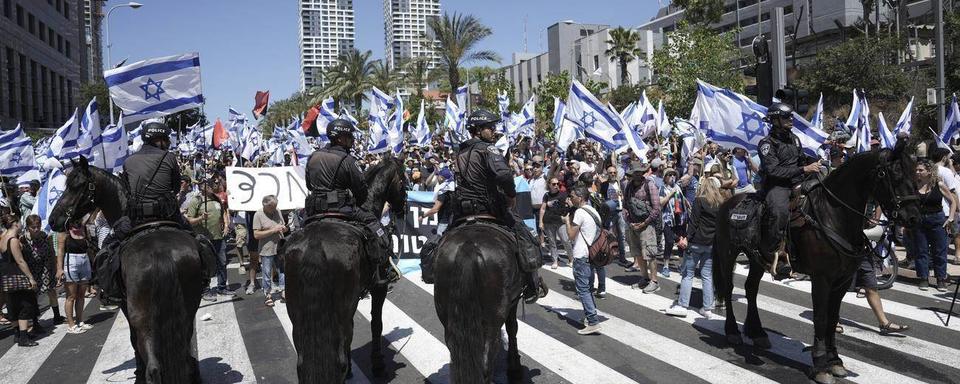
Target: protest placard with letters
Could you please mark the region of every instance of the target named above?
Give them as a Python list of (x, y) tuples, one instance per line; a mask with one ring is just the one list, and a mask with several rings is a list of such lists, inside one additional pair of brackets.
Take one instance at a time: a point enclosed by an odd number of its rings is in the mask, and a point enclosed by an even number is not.
[(274, 195), (278, 200), (278, 209), (283, 210), (302, 209), (308, 192), (302, 167), (270, 167), (262, 168), (226, 167), (226, 176), (229, 208), (233, 211), (255, 211), (261, 209), (263, 196)]

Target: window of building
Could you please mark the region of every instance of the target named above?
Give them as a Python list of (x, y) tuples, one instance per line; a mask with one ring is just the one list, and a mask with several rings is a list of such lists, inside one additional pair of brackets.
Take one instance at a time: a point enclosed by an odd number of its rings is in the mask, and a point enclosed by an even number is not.
[(3, 13), (4, 17), (11, 18), (12, 12), (12, 4), (11, 0), (3, 0)]
[(671, 25), (664, 27), (662, 31), (664, 32), (662, 33), (668, 33), (673, 31), (676, 29), (676, 25)]
[(66, 40), (65, 43), (65, 54), (67, 58), (72, 58), (71, 42), (68, 40)]
[(74, 93), (73, 92), (73, 84), (72, 80), (66, 79), (67, 85), (67, 97), (65, 98), (67, 101), (67, 111), (71, 111), (74, 109), (73, 98)]
[(45, 24), (41, 21), (39, 24), (39, 36), (40, 40), (45, 41), (46, 41), (46, 32), (47, 30)]
[(57, 46), (58, 52), (63, 53), (63, 39), (62, 35), (57, 34)]
[(61, 12), (63, 5), (63, 4), (62, 0), (56, 0), (56, 10), (59, 12)]
[(28, 24), (27, 22), (28, 28), (28, 32), (31, 34), (35, 34), (35, 26), (36, 22), (35, 18), (33, 14), (28, 12)]
[(595, 55), (593, 56), (594, 70), (600, 69), (599, 68), (599, 55)]
[(793, 10), (793, 5), (786, 5), (788, 6), (784, 7), (784, 15), (791, 14), (792, 14)]
[(26, 56), (20, 53), (19, 58), (20, 80), (20, 108), (21, 118), (25, 120), (29, 120), (29, 113), (27, 99), (27, 84), (28, 78), (27, 71), (28, 69)]
[(768, 13), (764, 13), (760, 16), (762, 17), (761, 19), (762, 21), (766, 21), (769, 20), (770, 16), (770, 14)]
[(23, 27), (24, 27), (24, 10), (21, 5), (17, 5), (16, 8), (16, 12), (17, 22), (18, 26)]
[(66, 19), (69, 20), (70, 18), (70, 7), (68, 6), (64, 6), (63, 10), (63, 14)]
[(48, 36), (47, 34), (48, 39), (48, 43), (51, 48), (54, 48), (55, 38), (54, 39), (55, 34), (52, 28), (53, 27), (48, 27)]
[(588, 35), (586, 30), (582, 29), (580, 31), (580, 36), (583, 37), (587, 36)]
[(14, 52), (12, 48), (6, 48), (5, 60), (7, 75), (7, 97), (8, 101), (7, 110), (11, 118), (18, 118), (16, 105), (15, 78)]

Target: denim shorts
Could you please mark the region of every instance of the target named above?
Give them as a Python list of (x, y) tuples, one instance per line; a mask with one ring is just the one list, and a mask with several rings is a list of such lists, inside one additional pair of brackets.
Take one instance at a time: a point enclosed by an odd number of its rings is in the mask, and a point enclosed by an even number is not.
[(65, 256), (65, 265), (64, 276), (65, 282), (75, 283), (78, 282), (87, 282), (91, 280), (92, 274), (90, 262), (87, 254), (77, 253), (67, 253)]

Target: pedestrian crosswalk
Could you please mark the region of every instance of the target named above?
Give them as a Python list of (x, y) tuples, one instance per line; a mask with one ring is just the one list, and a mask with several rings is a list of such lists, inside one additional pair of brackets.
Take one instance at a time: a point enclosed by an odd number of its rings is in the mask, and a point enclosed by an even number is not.
[[(660, 277), (661, 291), (649, 295), (631, 287), (639, 276), (608, 266), (606, 282), (607, 299), (597, 300), (603, 330), (600, 335), (581, 336), (576, 333), (583, 315), (582, 307), (573, 290), (572, 270), (564, 267), (555, 270), (543, 267), (541, 275), (552, 290), (549, 296), (520, 309), (518, 342), (527, 380), (540, 383), (631, 383), (635, 382), (786, 383), (808, 382), (805, 373), (810, 363), (808, 348), (813, 335), (808, 281), (775, 282), (765, 277), (758, 298), (760, 315), (772, 343), (770, 350), (756, 350), (749, 345), (734, 347), (725, 344), (722, 312), (708, 319), (692, 311), (684, 318), (666, 316), (663, 311), (673, 303), (680, 276)], [(883, 336), (878, 333), (877, 322), (865, 300), (847, 295), (841, 313), (846, 332), (839, 336), (838, 346), (851, 376), (844, 380), (854, 383), (960, 383), (960, 324), (943, 325), (950, 301), (904, 284), (899, 289), (882, 291), (884, 307), (892, 320), (912, 326), (905, 335)], [(296, 383), (296, 356), (286, 304), (278, 301), (274, 307), (265, 307), (261, 291), (254, 295), (222, 296), (215, 302), (203, 302), (197, 314), (194, 350), (204, 383)], [(3, 383), (96, 383), (133, 382), (135, 365), (129, 339), (129, 325), (121, 313), (96, 310), (99, 303), (93, 300), (87, 304), (87, 320), (95, 329), (82, 334), (67, 334), (62, 324), (40, 339), (38, 347), (22, 348), (13, 345), (12, 329), (0, 329), (0, 374)], [(387, 378), (374, 377), (370, 364), (370, 299), (361, 300), (355, 318), (351, 383), (387, 382), (408, 383), (448, 383), (449, 357), (433, 304), (433, 286), (422, 283), (418, 271), (410, 271), (394, 287), (383, 308)], [(734, 308), (743, 320), (746, 304), (741, 288), (734, 289)], [(506, 382), (504, 351), (497, 366), (496, 382)], [(739, 288), (746, 276), (746, 267), (737, 266), (735, 282)], [(691, 304), (700, 305), (700, 291), (695, 289)], [(42, 325), (50, 324), (50, 310), (41, 315)], [(231, 282), (243, 279), (231, 265)]]

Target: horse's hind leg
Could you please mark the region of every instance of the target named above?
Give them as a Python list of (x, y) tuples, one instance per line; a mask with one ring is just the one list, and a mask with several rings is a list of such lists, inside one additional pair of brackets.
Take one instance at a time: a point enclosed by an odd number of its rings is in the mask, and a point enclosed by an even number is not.
[(521, 382), (523, 378), (523, 370), (520, 359), (517, 342), (518, 321), (517, 318), (517, 304), (513, 304), (507, 314), (506, 323), (506, 327), (508, 338), (508, 351), (507, 355), (508, 363), (508, 378), (511, 383)]
[(757, 298), (760, 282), (765, 272), (760, 264), (752, 260), (745, 285), (746, 295), (748, 302), (748, 310), (744, 325), (744, 333), (753, 340), (754, 346), (763, 349), (769, 349), (771, 345), (767, 334), (763, 328), (760, 320), (757, 305)]
[(383, 360), (382, 345), (383, 335), (382, 308), (384, 304), (388, 288), (386, 284), (381, 286), (374, 286), (371, 290), (371, 322), (372, 344), (371, 356), (372, 370), (376, 377), (382, 377), (384, 374), (385, 366)]
[(732, 303), (733, 279), (734, 266), (736, 262), (737, 251), (722, 246), (718, 246), (714, 251), (721, 257), (720, 262), (713, 268), (722, 268), (722, 281), (715, 281), (715, 284), (719, 284), (721, 288), (717, 291), (724, 304), (726, 316), (725, 323), (725, 333), (728, 344), (739, 345), (743, 343)]
[[(838, 354), (836, 344), (836, 327), (832, 328), (827, 328), (827, 334), (825, 340), (829, 366), (830, 364), (830, 373), (835, 376), (844, 377), (848, 374)], [(839, 320), (839, 314), (843, 298), (846, 293), (846, 287), (850, 287), (850, 279), (846, 279), (846, 281), (833, 285), (830, 295), (829, 314), (829, 322), (833, 324), (838, 324)]]
[(812, 289), (811, 294), (813, 309), (813, 317), (815, 334), (811, 354), (813, 364), (811, 374), (817, 383), (826, 384), (831, 384), (835, 382), (834, 376), (829, 372), (832, 364), (827, 345), (827, 338), (835, 332), (836, 323), (831, 323), (830, 307), (831, 301), (831, 294), (830, 285), (822, 276), (811, 276)]

